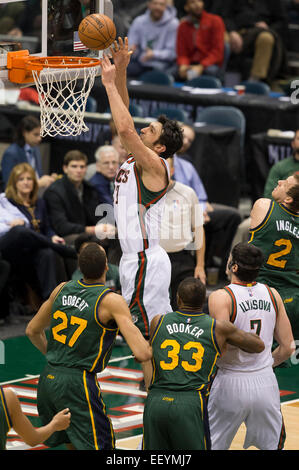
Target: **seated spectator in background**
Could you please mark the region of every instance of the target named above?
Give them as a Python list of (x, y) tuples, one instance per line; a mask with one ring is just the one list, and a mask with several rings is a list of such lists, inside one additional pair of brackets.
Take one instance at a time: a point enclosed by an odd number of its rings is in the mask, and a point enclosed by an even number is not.
[(292, 140), (291, 144), (293, 151), (293, 156), (284, 159), (278, 162), (272, 166), (270, 170), (265, 184), (264, 191), (264, 198), (272, 198), (272, 191), (276, 186), (279, 180), (284, 180), (291, 176), (295, 171), (299, 171), (299, 128), (295, 133), (294, 139)]
[(135, 18), (130, 27), (128, 33), (128, 39), (130, 47), (134, 52), (131, 58), (127, 71), (128, 77), (132, 77), (137, 78), (146, 71), (156, 69), (170, 73), (174, 72), (175, 68), (176, 55), (175, 48), (177, 27), (179, 22), (177, 18), (175, 9), (167, 6), (167, 0), (150, 0), (148, 3), (148, 9), (144, 14)]
[(0, 28), (1, 34), (13, 35), (14, 36), (16, 35), (21, 36), (22, 34), (19, 28), (18, 29), (18, 24), (24, 12), (25, 8), (25, 4), (22, 2), (12, 2), (8, 3), (6, 2), (0, 5)]
[(119, 136), (117, 135), (115, 135), (112, 139), (112, 145), (116, 150), (118, 152), (119, 158), (119, 166), (120, 166), (126, 161), (128, 157), (128, 153), (124, 146), (122, 144)]
[[(112, 239), (115, 235), (116, 230), (114, 225), (110, 223), (101, 223), (100, 220), (105, 214), (100, 212), (100, 204), (104, 204), (100, 198), (96, 189), (88, 182), (84, 180), (87, 167), (87, 156), (78, 150), (71, 150), (65, 154), (63, 166), (64, 176), (56, 181), (45, 191), (44, 196), (49, 213), (51, 224), (57, 234), (64, 237), (68, 243), (73, 244), (78, 235), (82, 233), (87, 233), (98, 236), (101, 240), (111, 236), (111, 246), (116, 241)], [(111, 223), (114, 219), (113, 214), (113, 208), (107, 217)], [(76, 267), (74, 264), (68, 268), (73, 272)]]
[(2, 177), (5, 185), (7, 184), (11, 171), (17, 164), (26, 162), (30, 164), (35, 171), (38, 179), (38, 186), (41, 188), (45, 188), (54, 182), (57, 176), (56, 174), (48, 175), (43, 175), (41, 156), (38, 146), (41, 142), (40, 129), (40, 121), (33, 116), (29, 116), (24, 117), (17, 126), (16, 129), (15, 142), (6, 149), (3, 155), (1, 164), (2, 172)]
[[(47, 299), (54, 286), (68, 278), (59, 263), (60, 255), (66, 258), (76, 258), (75, 249), (65, 245), (64, 239), (56, 235), (50, 225), (44, 200), (37, 197), (38, 185), (34, 170), (28, 163), (22, 163), (14, 167), (10, 175), (5, 193), (0, 194), (0, 249), (4, 259), (10, 263), (12, 271), (21, 281), (29, 283), (33, 287), (37, 287), (38, 293), (42, 300)], [(58, 278), (57, 274), (58, 267), (60, 271)]]
[(46, 202), (52, 226), (59, 235), (65, 237), (71, 244), (80, 233), (86, 232), (95, 235), (96, 231), (96, 225), (100, 218), (96, 214), (96, 210), (99, 204), (103, 203), (94, 187), (88, 182), (84, 181), (88, 160), (86, 155), (80, 151), (76, 150), (70, 150), (64, 157), (63, 170), (64, 176), (51, 185), (44, 193), (44, 198)]
[(178, 72), (179, 79), (184, 80), (188, 80), (204, 74), (220, 76), (224, 58), (224, 42), (225, 28), (224, 23), (221, 17), (213, 14), (207, 13), (204, 9), (204, 1), (200, 0), (186, 0), (184, 8), (188, 16), (182, 19), (178, 28), (176, 45)]
[[(114, 265), (115, 264), (108, 263), (108, 270), (106, 276), (106, 281), (105, 285), (114, 291), (120, 293), (121, 289), (119, 277), (119, 270), (118, 266)], [(86, 233), (79, 235), (76, 239), (74, 243), (77, 254), (79, 256), (81, 250), (89, 243), (97, 243), (105, 249), (107, 248), (107, 242), (99, 240), (96, 236), (89, 234)], [(72, 276), (72, 280), (79, 280), (83, 278), (83, 276), (78, 266)]]
[(235, 0), (226, 0), (225, 4), (224, 13), (226, 27), (229, 34), (229, 40), (232, 53), (237, 54), (241, 54), (242, 58), (253, 57), (253, 62), (251, 68), (249, 77), (242, 77), (254, 81), (265, 80), (270, 81), (275, 77), (281, 69), (284, 63), (284, 47), (283, 43), (286, 32), (286, 12), (283, 0), (261, 0), (257, 1), (245, 0), (233, 1)]
[(95, 153), (96, 165), (96, 172), (89, 181), (96, 189), (99, 195), (100, 200), (104, 203), (113, 205), (114, 180), (119, 166), (119, 158), (117, 150), (111, 145), (106, 145), (98, 148)]
[(193, 188), (203, 209), (206, 241), (205, 267), (212, 267), (215, 263), (214, 257), (221, 258), (219, 277), (226, 279), (225, 273), (227, 260), (229, 255), (232, 241), (236, 232), (237, 228), (241, 221), (241, 216), (239, 212), (236, 208), (216, 203), (210, 203), (204, 186), (194, 166), (188, 159), (187, 151), (191, 146), (195, 138), (195, 131), (191, 126), (183, 125), (183, 145), (179, 152), (174, 155), (173, 160), (169, 159), (169, 165), (173, 164), (174, 170), (172, 178), (175, 180)]

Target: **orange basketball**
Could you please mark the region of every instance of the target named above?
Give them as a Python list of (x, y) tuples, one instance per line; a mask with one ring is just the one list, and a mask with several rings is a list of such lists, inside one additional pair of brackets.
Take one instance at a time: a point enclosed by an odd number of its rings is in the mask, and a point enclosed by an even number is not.
[(114, 23), (108, 16), (101, 14), (90, 14), (84, 18), (81, 22), (79, 26), (78, 33), (80, 40), (85, 46), (91, 49), (103, 50), (109, 47), (115, 39), (116, 35), (116, 28)]

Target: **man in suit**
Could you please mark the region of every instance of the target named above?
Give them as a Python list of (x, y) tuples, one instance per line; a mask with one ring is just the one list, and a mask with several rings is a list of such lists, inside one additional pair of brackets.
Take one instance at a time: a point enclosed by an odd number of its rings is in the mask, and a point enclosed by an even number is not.
[(11, 171), (13, 167), (20, 163), (28, 163), (33, 167), (36, 172), (38, 183), (40, 188), (46, 188), (55, 181), (56, 174), (48, 175), (43, 174), (41, 155), (38, 146), (41, 142), (40, 129), (40, 122), (36, 117), (28, 115), (24, 117), (20, 122), (16, 129), (15, 140), (4, 152), (1, 165), (2, 173), (2, 178), (5, 185), (6, 186)]
[[(110, 238), (109, 242), (113, 245), (115, 234), (115, 227), (111, 224), (107, 223), (107, 220), (114, 220), (108, 216), (113, 214), (107, 214), (106, 222), (100, 217), (106, 214), (101, 210), (100, 205), (105, 201), (101, 201), (97, 191), (91, 184), (84, 180), (87, 167), (87, 156), (80, 151), (76, 150), (70, 150), (64, 157), (64, 162), (63, 166), (64, 176), (56, 181), (45, 191), (44, 196), (50, 217), (51, 225), (56, 233), (64, 238), (68, 244), (73, 244), (76, 238), (82, 233), (86, 233), (94, 235), (101, 239)], [(104, 210), (109, 210), (107, 203)]]

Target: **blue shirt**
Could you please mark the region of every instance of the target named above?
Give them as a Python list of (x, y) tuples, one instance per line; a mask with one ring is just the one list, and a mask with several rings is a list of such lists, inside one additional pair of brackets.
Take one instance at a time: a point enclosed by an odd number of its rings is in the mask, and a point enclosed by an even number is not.
[(112, 181), (105, 177), (102, 173), (98, 172), (96, 172), (89, 181), (89, 183), (93, 185), (96, 189), (98, 193), (100, 198), (100, 202), (108, 204), (113, 205), (113, 192), (114, 188), (113, 185), (113, 181)]
[(203, 184), (193, 164), (186, 160), (175, 155), (174, 154), (173, 161), (174, 169), (173, 180), (180, 182), (192, 188), (195, 192), (199, 200), (203, 207), (203, 211), (205, 209), (208, 198)]

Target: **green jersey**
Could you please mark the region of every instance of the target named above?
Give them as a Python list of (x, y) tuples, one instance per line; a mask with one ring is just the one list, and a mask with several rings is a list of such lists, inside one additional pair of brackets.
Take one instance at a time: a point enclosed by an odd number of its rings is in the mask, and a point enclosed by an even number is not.
[(56, 296), (52, 308), (52, 316), (50, 328), (50, 333), (46, 357), (49, 364), (53, 366), (61, 366), (81, 369), (97, 373), (102, 371), (106, 366), (111, 355), (113, 345), (118, 332), (116, 323), (110, 326), (102, 325), (99, 319), (98, 312), (100, 303), (104, 296), (113, 291), (103, 285), (97, 284), (87, 284), (82, 281), (78, 281), (72, 280), (65, 284)]
[(220, 353), (215, 336), (215, 320), (209, 316), (203, 313), (193, 313), (181, 311), (176, 311), (161, 316), (152, 340), (153, 356), (152, 362), (153, 366), (153, 375), (150, 389), (164, 389), (176, 391), (196, 390), (200, 390), (204, 391), (209, 382), (216, 360)]
[(263, 251), (264, 257), (264, 263), (260, 270), (257, 281), (268, 285), (275, 288), (279, 291), (283, 289), (284, 291), (289, 290), (291, 294), (299, 288), (299, 214), (287, 209), (284, 205), (271, 201), (270, 207), (264, 219), (261, 224), (250, 231), (251, 235), (249, 243), (252, 243)]
[(3, 390), (0, 386), (0, 450), (4, 450), (6, 449), (6, 445), (7, 435), (12, 425), (7, 406)]

